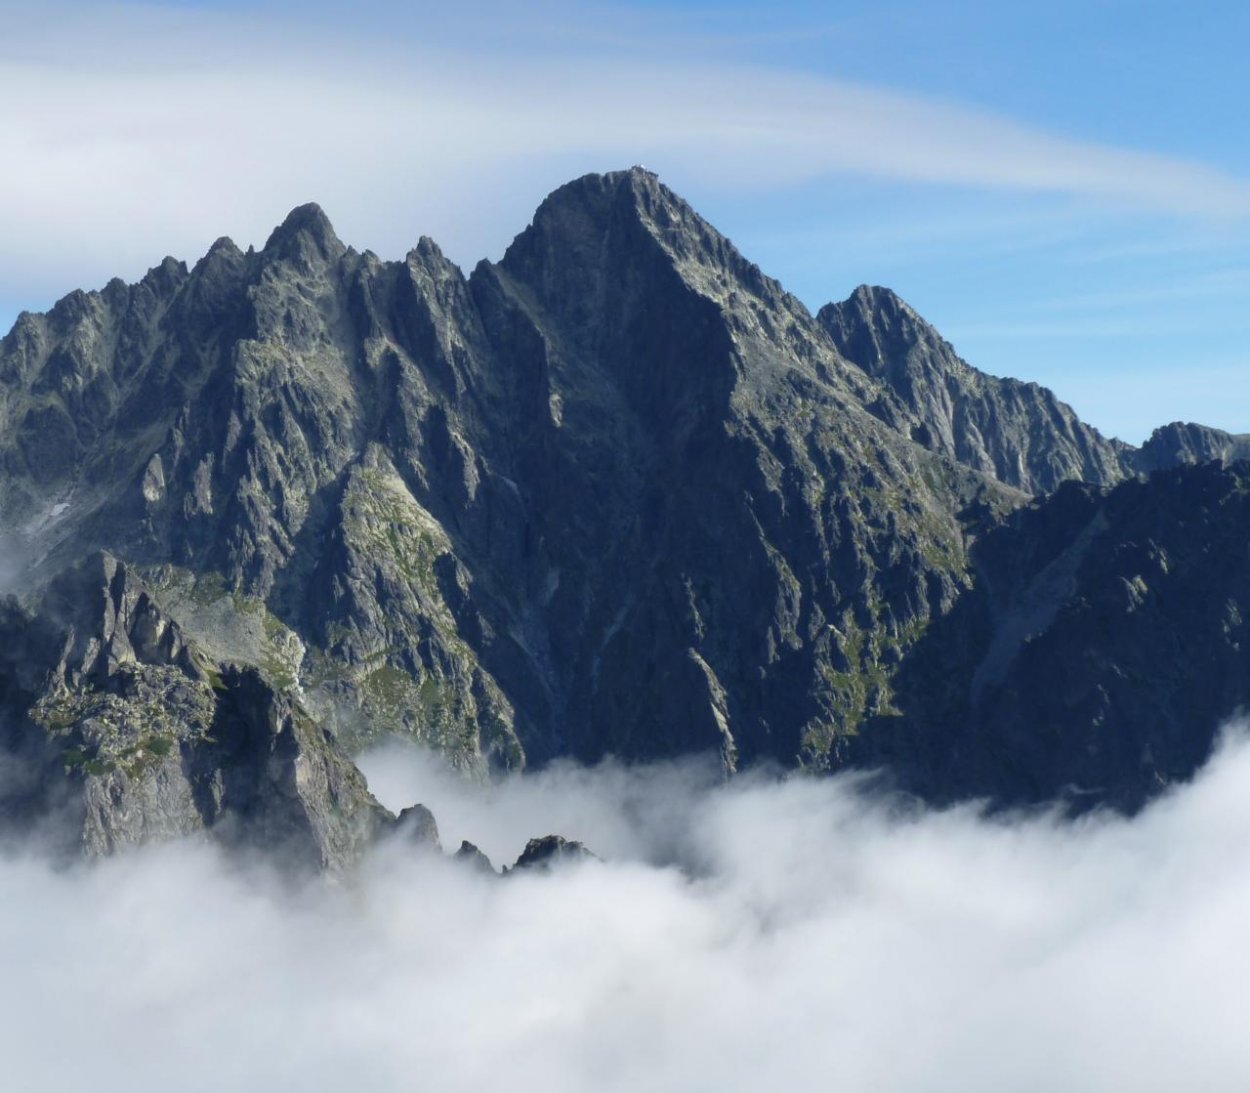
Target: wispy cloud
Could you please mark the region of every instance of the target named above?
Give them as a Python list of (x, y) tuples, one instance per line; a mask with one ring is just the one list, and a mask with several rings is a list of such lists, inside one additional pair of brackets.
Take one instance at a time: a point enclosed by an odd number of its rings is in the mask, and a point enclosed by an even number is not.
[(1250, 183), (1202, 164), (1078, 141), (961, 105), (667, 49), (660, 40), (643, 49), (638, 33), (612, 35), (608, 9), (560, 8), (548, 22), (537, 13), (520, 46), (484, 29), (483, 13), (409, 21), (387, 38), (378, 22), (348, 28), (323, 16), (298, 21), (270, 7), (267, 14), (53, 3), (33, 17), (8, 4), (9, 31), (0, 47), (0, 145), (17, 169), (0, 174), (0, 295), (29, 295), (29, 287), (136, 272), (168, 250), (194, 258), (220, 232), (258, 242), (290, 205), (312, 198), (324, 204), (348, 240), (396, 255), (423, 233), (434, 235), (462, 262), (498, 253), (544, 191), (571, 174), (644, 161), (688, 189), (771, 189), (840, 173), (937, 185), (1059, 193), (1186, 216), (1243, 216), (1250, 212)]

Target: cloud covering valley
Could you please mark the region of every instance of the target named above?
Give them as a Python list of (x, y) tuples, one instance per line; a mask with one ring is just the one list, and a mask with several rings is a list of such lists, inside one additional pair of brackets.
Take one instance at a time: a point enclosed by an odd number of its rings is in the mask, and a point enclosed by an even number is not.
[(544, 874), (493, 878), (402, 846), (385, 847), (352, 882), (290, 889), (261, 869), (239, 870), (202, 845), (152, 847), (89, 867), (56, 870), (34, 855), (0, 862), (0, 959), (8, 985), (0, 1004), (0, 1052), (9, 1089), (292, 1089), (747, 1090), (831, 1085), (843, 1090), (1240, 1090), (1250, 1078), (1250, 1050), (1240, 1018), (1250, 956), (1242, 940), (1250, 901), (1250, 745), (1236, 732), (1194, 784), (1169, 794), (1132, 820), (1097, 815), (1070, 824), (1047, 815), (985, 819), (973, 808), (926, 812), (877, 799), (857, 780), (748, 777), (724, 787), (699, 763), (633, 770), (565, 767), (484, 788), (463, 783), (417, 751), (397, 745), (368, 755), (364, 765), (378, 794), (392, 808), (420, 798), (436, 812), (447, 848), (471, 837), (499, 862), (512, 860), (528, 837), (554, 831), (585, 841), (605, 859)]

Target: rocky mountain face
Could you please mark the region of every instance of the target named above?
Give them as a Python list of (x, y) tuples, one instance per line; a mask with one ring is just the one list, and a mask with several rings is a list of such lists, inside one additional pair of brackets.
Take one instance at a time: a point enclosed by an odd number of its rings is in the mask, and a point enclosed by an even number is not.
[(847, 300), (822, 307), (816, 316), (843, 355), (890, 389), (902, 402), (913, 419), (909, 432), (914, 440), (1002, 482), (1031, 494), (1049, 493), (1066, 481), (1074, 480), (1107, 487), (1131, 477), (1183, 464), (1250, 458), (1250, 436), (1236, 436), (1206, 426), (1179, 422), (1160, 427), (1140, 449), (1107, 437), (1085, 424), (1049, 390), (1034, 383), (991, 376), (966, 364), (932, 326), (888, 288), (860, 286)]
[[(1070, 478), (1117, 490), (1079, 494), (1112, 514), (1144, 471), (1245, 452), (1245, 440), (1198, 427), (1168, 426), (1139, 451), (1102, 438), (1041, 388), (977, 374), (895, 296), (867, 289), (813, 317), (652, 175), (640, 170), (579, 179), (550, 195), (498, 264), (482, 262), (467, 278), (425, 239), (400, 263), (344, 247), (315, 205), (296, 209), (258, 252), (221, 240), (191, 269), (169, 258), (138, 284), (69, 295), (45, 315), (24, 315), (0, 345), (0, 575), (17, 595), (1, 619), (10, 652), (0, 665), (0, 697), (14, 776), (0, 782), (9, 816), (44, 816), (55, 799), (75, 802), (74, 838), (92, 850), (202, 829), (252, 843), (284, 842), (325, 867), (349, 860), (387, 822), (347, 756), (379, 735), (400, 731), (434, 746), (467, 771), (520, 768), (559, 756), (651, 758), (716, 748), (728, 772), (761, 758), (825, 769), (887, 758), (930, 795), (981, 791), (1015, 800), (1034, 792), (1006, 775), (989, 790), (934, 757), (969, 745), (958, 696), (1011, 687), (1014, 652), (983, 671), (986, 636), (1026, 593), (1064, 619), (1079, 586), (995, 558), (1060, 556), (1085, 534), (1067, 487), (1029, 506)], [(1069, 637), (1087, 656), (1117, 658), (1094, 623)], [(1138, 526), (1107, 517), (1107, 551), (1128, 550)], [(943, 680), (932, 666), (937, 633), (956, 635), (937, 651), (967, 653)], [(1176, 521), (1198, 521), (1196, 491), (1180, 489), (1169, 510)], [(1187, 730), (1201, 752), (1219, 715), (1213, 706)], [(1170, 596), (1141, 625), (1175, 625)], [(923, 680), (950, 698), (923, 710)], [(1017, 760), (987, 749), (986, 773)], [(1219, 508), (1209, 520), (1213, 536), (1234, 510)], [(1018, 738), (1033, 738), (1024, 706)]]
[(897, 295), (885, 288), (861, 286), (845, 302), (828, 304), (817, 315), (842, 354), (887, 386), (903, 401), (916, 420), (910, 431), (912, 439), (1027, 493), (1049, 492), (1070, 478), (1108, 486), (1125, 478), (1127, 445), (1106, 438), (1079, 420), (1073, 410), (1040, 385), (990, 376), (969, 366), (940, 335)]
[(50, 813), (62, 827), (54, 836), (93, 855), (132, 845), (210, 831), (230, 845), (278, 851), (291, 863), (318, 869), (341, 870), (392, 821), (371, 796), (360, 773), (325, 730), (314, 724), (289, 693), (280, 691), (255, 668), (212, 664), (190, 643), (124, 563), (98, 552), (52, 581), (31, 616), (10, 600), (0, 620), (7, 704), (8, 755), (25, 763), (26, 783), (6, 796), (6, 808), (17, 822), (36, 823)]
[(1215, 461), (1226, 462), (1250, 459), (1250, 434), (1233, 435), (1218, 429), (1191, 423), (1175, 422), (1157, 429), (1136, 454), (1132, 464), (1136, 472), (1146, 473), (1182, 464), (1195, 464)]
[(1045, 500), (1017, 511), (972, 549), (973, 586), (952, 611), (934, 624), (893, 679), (898, 716), (865, 725), (849, 758), (856, 763), (891, 767), (901, 785), (929, 799), (951, 800), (975, 796), (1022, 804), (1064, 800), (1078, 809), (1104, 803), (1132, 812), (1169, 784), (1185, 780), (1209, 755), (1214, 729), (1246, 706), (1250, 663), (1250, 551), (1244, 530), (1250, 526), (1250, 464), (1182, 466), (1105, 491), (1069, 482)]

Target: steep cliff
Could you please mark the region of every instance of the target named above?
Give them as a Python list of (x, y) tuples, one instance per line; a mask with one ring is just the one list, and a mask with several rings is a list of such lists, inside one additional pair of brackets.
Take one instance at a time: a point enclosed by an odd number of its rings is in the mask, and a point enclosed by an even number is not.
[[(903, 409), (889, 391), (843, 360), (812, 316), (651, 175), (640, 170), (579, 180), (552, 194), (498, 265), (482, 263), (467, 280), (426, 240), (398, 264), (344, 248), (318, 208), (297, 208), (257, 254), (221, 241), (191, 271), (169, 260), (139, 285), (72, 296), (46, 316), (24, 316), (4, 343), (0, 368), (11, 378), (3, 447), (5, 510), (38, 552), (35, 575), (54, 572), (92, 541), (141, 566), (163, 606), (197, 641), (265, 669), (274, 683), (302, 685), (306, 704), (350, 745), (399, 728), (437, 745), (459, 762), (515, 766), (561, 754), (666, 754), (717, 746), (727, 759), (820, 757), (887, 695), (880, 658), (897, 654), (955, 599), (963, 579), (964, 509), (977, 495), (1009, 508), (1018, 498), (900, 434)], [(37, 446), (55, 434), (58, 460), (47, 463)]]
[[(1148, 470), (1244, 453), (1244, 438), (1171, 425), (1140, 450), (1101, 437), (1041, 387), (978, 374), (896, 296), (868, 288), (814, 316), (645, 170), (580, 178), (550, 195), (498, 264), (482, 262), (467, 278), (426, 239), (398, 263), (345, 247), (316, 206), (296, 208), (258, 252), (221, 240), (192, 269), (169, 258), (138, 284), (70, 295), (45, 315), (24, 315), (0, 345), (0, 533), (17, 599), (5, 608), (0, 690), (10, 767), (2, 806), (12, 818), (47, 814), (53, 796), (79, 801), (73, 836), (94, 849), (204, 829), (248, 843), (290, 843), (305, 859), (335, 868), (386, 822), (345, 755), (385, 733), (400, 732), (432, 745), (465, 770), (516, 769), (560, 756), (652, 758), (714, 748), (728, 771), (761, 759), (825, 769), (890, 760), (905, 782), (936, 798), (966, 792), (1030, 800), (1078, 783), (1126, 805), (1182, 773), (1241, 695), (1192, 668), (1210, 702), (1176, 677), (1145, 737), (1117, 727), (1109, 753), (1072, 742), (1112, 716), (1079, 698), (1094, 686), (1062, 658), (1036, 664), (1021, 653), (1071, 609), (1087, 554), (1120, 558), (1142, 539), (1130, 501), (1170, 487), (1123, 481)], [(1109, 629), (1084, 615), (1063, 633), (1074, 658), (1121, 671), (1154, 648), (1145, 628), (1193, 630), (1192, 648), (1222, 641), (1219, 618), (1172, 594)], [(1231, 536), (1241, 511), (1232, 502), (1189, 513), (1207, 478), (1179, 476), (1169, 535)], [(1062, 733), (1056, 720), (1031, 686), (1068, 705)], [(1152, 767), (1169, 733), (1189, 744)], [(1069, 478), (1116, 491), (1062, 487)]]
[(889, 767), (901, 784), (933, 800), (976, 796), (1018, 804), (1065, 800), (1078, 809), (1103, 804), (1133, 811), (1165, 787), (1188, 778), (1209, 756), (1219, 724), (1250, 704), (1250, 555), (1244, 530), (1250, 525), (1250, 463), (1176, 468), (1122, 484), (1106, 494), (1075, 482), (1016, 514), (978, 543), (972, 552), (973, 586), (954, 609), (927, 633), (894, 681), (900, 717), (866, 725), (850, 761)]

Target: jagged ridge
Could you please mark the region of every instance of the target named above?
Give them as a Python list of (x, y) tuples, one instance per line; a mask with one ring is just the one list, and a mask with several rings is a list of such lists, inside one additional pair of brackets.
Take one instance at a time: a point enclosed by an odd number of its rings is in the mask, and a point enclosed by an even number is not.
[(1179, 465), (1219, 460), (1229, 461), (1250, 456), (1250, 436), (1236, 436), (1205, 426), (1179, 422), (1158, 428), (1141, 448), (1103, 437), (1097, 430), (1081, 422), (1072, 409), (1041, 385), (991, 376), (968, 365), (941, 336), (895, 293), (883, 287), (860, 286), (845, 302), (826, 304), (817, 317), (844, 356), (870, 375), (888, 385), (913, 419), (909, 430), (912, 438), (1008, 485), (1035, 494), (1051, 492), (1065, 481), (1076, 480), (1107, 487), (1133, 476)]
[[(11, 608), (5, 631), (23, 640), (48, 622), (44, 584), (102, 545), (120, 559), (181, 649), (197, 648), (199, 671), (272, 696), (231, 706), (233, 722), (325, 726), (336, 750), (397, 730), (431, 743), (465, 768), (516, 767), (562, 755), (651, 757), (719, 748), (727, 770), (763, 758), (830, 769), (885, 757), (925, 792), (1031, 793), (1003, 773), (1027, 753), (1028, 717), (1009, 745), (995, 743), (978, 782), (937, 761), (956, 719), (923, 715), (926, 691), (986, 694), (982, 629), (949, 630), (989, 593), (1010, 598), (1018, 591), (984, 553), (1013, 527), (1019, 542), (1059, 525), (1069, 548), (1083, 532), (1063, 522), (1064, 494), (1040, 503), (1038, 523), (1003, 521), (1029, 499), (1072, 477), (1107, 485), (1153, 466), (1245, 450), (1243, 440), (1196, 427), (1170, 427), (1139, 452), (1098, 436), (1044, 389), (978, 374), (892, 293), (867, 289), (813, 317), (652, 175), (639, 169), (577, 180), (550, 195), (498, 264), (483, 262), (467, 278), (426, 238), (399, 263), (344, 247), (317, 206), (297, 208), (257, 253), (221, 239), (193, 269), (169, 259), (138, 284), (70, 295), (45, 316), (23, 315), (0, 348), (0, 512), (25, 560), (25, 608)], [(1184, 763), (1145, 761), (1151, 742), (1136, 738), (1137, 764), (1107, 798), (1130, 803), (1137, 788), (1181, 775)], [(1029, 594), (1062, 618), (1082, 586), (1064, 580)], [(201, 688), (179, 717), (191, 733), (224, 702)], [(945, 681), (925, 669), (937, 633), (954, 634)], [(11, 664), (0, 691), (45, 701)], [(89, 706), (103, 686), (87, 671), (72, 686)], [(46, 758), (47, 730), (11, 749)], [(1192, 739), (1209, 741), (1214, 713), (1204, 711)], [(1109, 522), (1107, 550), (1136, 528)], [(86, 739), (84, 717), (73, 711), (63, 728)], [(1170, 718), (1201, 677), (1175, 688)], [(1070, 639), (1094, 651), (1093, 631)]]

